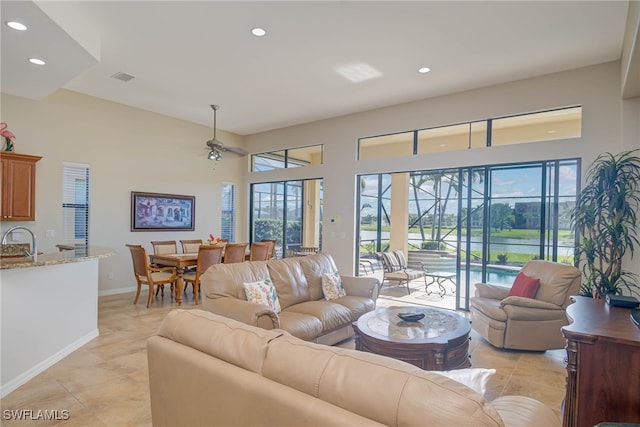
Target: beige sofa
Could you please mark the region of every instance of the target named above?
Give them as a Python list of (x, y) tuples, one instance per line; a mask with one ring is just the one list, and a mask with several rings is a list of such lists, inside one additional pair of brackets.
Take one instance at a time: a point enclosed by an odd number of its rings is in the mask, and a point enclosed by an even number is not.
[[(241, 321), (248, 324), (266, 329), (282, 329), (301, 339), (330, 345), (346, 339), (354, 334), (351, 324), (363, 314), (374, 309), (379, 290), (379, 281), (372, 277), (363, 277), (341, 276), (347, 296), (329, 301), (325, 300), (322, 289), (322, 274), (337, 271), (333, 258), (327, 253), (317, 253), (312, 255), (273, 260), (214, 265), (201, 276), (202, 309)], [(276, 289), (279, 302), (282, 312), (278, 313), (266, 306), (248, 302), (243, 283), (259, 281), (269, 277)]]
[(157, 333), (147, 341), (152, 420), (154, 427), (169, 426), (412, 426), (560, 426), (559, 419), (549, 407), (533, 399), (520, 396), (501, 397), (490, 403), (469, 387), (437, 373), (425, 371), (404, 362), (373, 354), (316, 344), (298, 339), (281, 330), (265, 330), (201, 310), (176, 310), (168, 313)]
[(473, 329), (495, 347), (509, 349), (539, 351), (564, 348), (567, 342), (561, 332), (561, 327), (569, 324), (565, 310), (571, 302), (570, 296), (579, 294), (581, 279), (580, 271), (574, 266), (542, 260), (531, 260), (520, 271), (531, 278), (538, 278), (541, 282), (534, 298), (528, 298), (508, 295), (511, 288), (496, 285), (481, 283), (476, 284), (475, 296), (470, 299), (470, 312)]

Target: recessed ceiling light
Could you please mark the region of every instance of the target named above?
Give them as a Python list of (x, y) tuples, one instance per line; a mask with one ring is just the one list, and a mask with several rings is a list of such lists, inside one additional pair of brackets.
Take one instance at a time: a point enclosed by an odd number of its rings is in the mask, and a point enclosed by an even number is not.
[(15, 21), (6, 21), (5, 24), (9, 27), (15, 30), (22, 31), (26, 30), (27, 28), (25, 25), (19, 22)]
[(420, 73), (425, 74), (431, 71), (430, 68), (426, 67), (422, 67), (418, 69), (419, 74)]
[(29, 58), (29, 62), (36, 65), (45, 65), (45, 61), (42, 60), (37, 58)]
[(266, 30), (265, 30), (262, 28), (256, 27), (257, 28), (253, 28), (251, 31), (252, 34), (257, 37), (261, 37), (266, 35)]
[(555, 130), (548, 130), (547, 133), (549, 134), (553, 134), (558, 132)]

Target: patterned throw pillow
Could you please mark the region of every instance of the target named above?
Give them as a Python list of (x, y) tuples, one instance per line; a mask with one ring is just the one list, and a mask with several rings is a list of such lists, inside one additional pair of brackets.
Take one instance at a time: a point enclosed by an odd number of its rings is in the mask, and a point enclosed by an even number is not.
[(270, 277), (261, 281), (243, 283), (243, 285), (248, 301), (253, 303), (267, 306), (276, 313), (280, 313), (281, 309), (276, 289), (272, 284)]
[(339, 272), (337, 271), (330, 273), (324, 273), (322, 277), (322, 288), (324, 296), (326, 300), (332, 300), (340, 298), (346, 296), (346, 292), (342, 284)]

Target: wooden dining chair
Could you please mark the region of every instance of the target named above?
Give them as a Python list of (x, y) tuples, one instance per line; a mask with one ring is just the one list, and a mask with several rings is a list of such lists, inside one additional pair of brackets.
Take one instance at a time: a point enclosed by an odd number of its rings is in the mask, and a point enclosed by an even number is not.
[(175, 240), (169, 240), (165, 241), (151, 241), (155, 255), (160, 255), (173, 254), (177, 253), (177, 244)]
[(223, 259), (223, 263), (231, 263), (242, 262), (245, 260), (246, 250), (248, 243), (226, 243)]
[(189, 240), (180, 240), (180, 242), (182, 246), (182, 252), (185, 253), (198, 253), (199, 249), (199, 247), (203, 244), (203, 240), (201, 239), (193, 239)]
[(176, 279), (176, 270), (172, 267), (154, 267), (150, 266), (148, 257), (146, 251), (142, 245), (134, 245), (128, 244), (126, 245), (130, 250), (133, 263), (133, 269), (137, 284), (137, 290), (134, 302), (134, 306), (137, 302), (141, 291), (142, 284), (149, 286), (149, 292), (147, 308), (150, 306), (155, 286), (162, 286), (173, 283)]
[(270, 248), (269, 254), (267, 255), (267, 259), (271, 259), (275, 257), (275, 250), (277, 242), (277, 240), (275, 239), (262, 239), (261, 242), (271, 242), (272, 244)]
[[(177, 254), (177, 244), (175, 240), (166, 240), (164, 241), (151, 241), (155, 256), (156, 255), (160, 255)], [(164, 284), (156, 289), (156, 296), (160, 291), (162, 296), (164, 296)], [(177, 288), (175, 283), (171, 283), (171, 289), (172, 293)], [(157, 265), (153, 267), (158, 267)]]
[(196, 269), (194, 272), (188, 272), (183, 275), (183, 279), (186, 284), (191, 283), (192, 285), (194, 297), (194, 304), (199, 304), (198, 299), (200, 287), (200, 277), (210, 266), (221, 262), (224, 246), (206, 245), (200, 245), (198, 251), (198, 257)]
[(264, 261), (269, 259), (269, 255), (271, 251), (272, 242), (253, 242), (250, 247), (249, 257), (249, 261)]

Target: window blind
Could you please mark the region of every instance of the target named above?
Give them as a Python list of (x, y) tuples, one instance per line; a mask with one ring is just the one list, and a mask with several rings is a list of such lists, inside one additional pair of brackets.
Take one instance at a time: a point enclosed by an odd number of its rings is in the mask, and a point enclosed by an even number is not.
[(221, 224), (221, 237), (227, 239), (232, 242), (235, 241), (236, 217), (235, 196), (235, 184), (223, 183), (222, 188), (222, 201)]
[(64, 244), (76, 246), (87, 246), (89, 242), (89, 201), (90, 169), (89, 165), (70, 163), (63, 163), (63, 181), (62, 202), (63, 234)]

